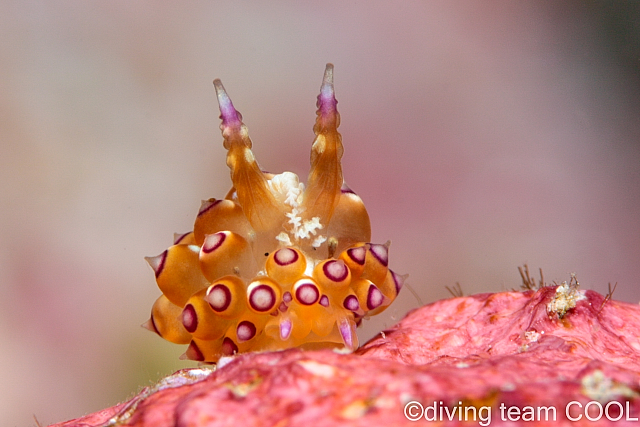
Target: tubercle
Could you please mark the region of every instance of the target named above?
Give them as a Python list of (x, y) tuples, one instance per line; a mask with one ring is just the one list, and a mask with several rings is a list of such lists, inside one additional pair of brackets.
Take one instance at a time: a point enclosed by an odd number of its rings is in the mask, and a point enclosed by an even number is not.
[(225, 198), (205, 200), (197, 214), (192, 232), (176, 235), (174, 244), (158, 256), (145, 258), (153, 269), (162, 294), (153, 305), (150, 319), (143, 326), (171, 342), (189, 345), (182, 358), (213, 363), (221, 357), (243, 352), (279, 350), (292, 347), (313, 348), (345, 348), (353, 352), (359, 345), (355, 329), (364, 318), (382, 312), (394, 301), (403, 285), (406, 276), (399, 275), (388, 268), (389, 244), (370, 244), (371, 231), (369, 217), (362, 200), (344, 183), (341, 162), (343, 147), (338, 127), (340, 122), (333, 84), (333, 64), (327, 64), (317, 102), (317, 115), (314, 130), (316, 136), (311, 149), (311, 167), (306, 188), (294, 173), (269, 174), (262, 171), (255, 158), (249, 133), (220, 80), (213, 80), (220, 109), (221, 129), (233, 186)]

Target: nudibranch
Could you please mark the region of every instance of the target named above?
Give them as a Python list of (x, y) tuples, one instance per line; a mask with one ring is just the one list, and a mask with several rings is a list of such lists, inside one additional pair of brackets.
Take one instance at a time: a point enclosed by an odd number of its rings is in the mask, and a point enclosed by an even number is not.
[(261, 170), (251, 149), (252, 144), (240, 113), (235, 109), (220, 80), (213, 80), (221, 114), (221, 129), (233, 186), (224, 199), (203, 200), (191, 232), (175, 236), (173, 245), (158, 256), (145, 258), (153, 269), (162, 294), (153, 305), (151, 317), (143, 326), (171, 342), (189, 345), (183, 358), (204, 362), (216, 362), (220, 357), (242, 352), (278, 350), (292, 347), (357, 349), (358, 340), (355, 330), (364, 317), (380, 313), (397, 297), (405, 279), (388, 268), (389, 244), (369, 243), (371, 233), (369, 216), (360, 197), (344, 184), (341, 163), (343, 147), (338, 127), (340, 122), (333, 86), (333, 65), (327, 64), (317, 103), (318, 108), (311, 151), (311, 167), (306, 188), (294, 173), (271, 174)]

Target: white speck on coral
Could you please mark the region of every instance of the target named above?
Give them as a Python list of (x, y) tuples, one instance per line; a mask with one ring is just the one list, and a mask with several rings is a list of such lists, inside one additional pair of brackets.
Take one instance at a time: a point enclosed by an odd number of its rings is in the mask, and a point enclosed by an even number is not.
[(349, 354), (353, 353), (353, 350), (351, 350), (345, 347), (341, 347), (343, 348), (334, 348), (332, 351), (337, 354)]
[(402, 405), (405, 405), (410, 402), (419, 399), (413, 395), (409, 393), (404, 392), (399, 395), (399, 399)]
[(217, 368), (220, 369), (235, 359), (235, 356), (221, 356), (217, 363)]
[(191, 384), (195, 382), (199, 381), (205, 378), (211, 374), (214, 371), (210, 369), (194, 368), (196, 369), (192, 369), (184, 371), (180, 371), (163, 379), (157, 384), (158, 390), (162, 390), (168, 388), (178, 387), (187, 384)]
[(396, 407), (395, 401), (396, 400), (390, 397), (383, 397), (375, 399), (373, 406), (374, 406), (378, 408), (386, 408), (391, 409)]
[(582, 391), (583, 394), (591, 399), (599, 401), (601, 403), (609, 402), (619, 396), (624, 396), (630, 398), (637, 398), (639, 394), (624, 384), (615, 381), (606, 377), (604, 373), (600, 370), (594, 370), (593, 372), (583, 377), (581, 381)]
[(303, 360), (298, 362), (305, 370), (316, 376), (326, 378), (331, 378), (336, 374), (336, 370), (333, 366), (317, 362), (313, 360)]
[(564, 282), (556, 288), (556, 293), (553, 299), (547, 304), (547, 310), (548, 314), (555, 313), (561, 318), (571, 309), (575, 307), (577, 302), (578, 301), (586, 299), (584, 292), (579, 290), (577, 281), (574, 282), (572, 277), (572, 282), (568, 284)]
[(539, 333), (535, 331), (527, 331), (524, 333), (524, 337), (527, 341), (532, 342), (537, 342), (540, 337), (540, 333)]

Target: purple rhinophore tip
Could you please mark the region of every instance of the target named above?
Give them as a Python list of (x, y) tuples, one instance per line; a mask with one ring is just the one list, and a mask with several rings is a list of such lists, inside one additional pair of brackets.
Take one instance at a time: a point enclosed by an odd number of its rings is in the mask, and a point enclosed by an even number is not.
[(347, 254), (351, 260), (360, 265), (364, 265), (366, 257), (366, 247), (364, 246), (361, 246), (353, 248), (347, 250)]
[(350, 295), (345, 298), (345, 299), (343, 303), (344, 308), (351, 311), (358, 311), (360, 308), (359, 302), (356, 296), (354, 295)]
[(345, 345), (349, 349), (353, 349), (353, 338), (350, 323), (348, 319), (343, 319), (338, 322), (338, 326)]
[(247, 321), (243, 321), (238, 324), (236, 333), (237, 337), (240, 342), (249, 340), (253, 338), (256, 334), (256, 326), (251, 322)]
[(384, 266), (388, 266), (388, 248), (389, 242), (383, 245), (381, 244), (369, 244), (369, 250), (376, 259)]
[(218, 232), (210, 235), (206, 235), (202, 248), (202, 252), (206, 253), (210, 253), (219, 248), (224, 242), (227, 236), (225, 232)]
[(288, 291), (286, 291), (283, 295), (283, 301), (284, 303), (288, 303), (292, 301), (292, 296), (290, 292)]
[(219, 79), (215, 79), (213, 82), (215, 88), (218, 101), (219, 107), (221, 113), (220, 117), (222, 121), (222, 126), (227, 127), (239, 127), (242, 123), (242, 117), (238, 111), (234, 107), (224, 87)]
[(214, 311), (219, 312), (223, 312), (230, 306), (232, 297), (229, 288), (225, 285), (221, 284), (217, 284), (212, 287), (208, 292), (205, 299), (209, 304)]
[(326, 277), (332, 281), (337, 282), (341, 282), (346, 279), (349, 273), (349, 270), (342, 260), (330, 260), (323, 265), (323, 271)]
[(288, 339), (291, 333), (292, 328), (292, 324), (290, 319), (285, 319), (280, 322), (280, 337), (283, 341)]
[(152, 257), (145, 257), (145, 259), (154, 271), (156, 279), (160, 275), (164, 267), (167, 258), (168, 250), (165, 250), (162, 254)]
[(289, 265), (297, 261), (299, 257), (298, 253), (294, 250), (289, 248), (283, 248), (278, 250), (274, 254), (274, 261), (280, 266), (284, 266)]
[(380, 306), (384, 301), (384, 296), (377, 286), (371, 284), (368, 291), (367, 302), (367, 306), (370, 311)]
[(285, 313), (288, 309), (288, 307), (284, 301), (282, 302), (281, 302), (278, 308), (278, 311)]
[(333, 64), (328, 63), (326, 66), (320, 92), (317, 99), (318, 112), (324, 116), (336, 113), (337, 100), (335, 98), (333, 79)]
[(182, 322), (185, 328), (189, 333), (193, 333), (197, 328), (198, 324), (198, 320), (197, 315), (195, 309), (192, 304), (187, 304), (182, 313)]
[(221, 353), (226, 356), (230, 356), (235, 354), (238, 352), (238, 348), (236, 344), (230, 338), (226, 337), (225, 337), (222, 344), (221, 349)]
[(262, 284), (252, 289), (249, 298), (249, 302), (251, 306), (254, 310), (262, 312), (266, 312), (270, 310), (275, 306), (276, 302), (276, 296), (274, 290), (270, 287), (266, 285)]
[(322, 295), (319, 301), (319, 304), (325, 307), (329, 307), (329, 300), (327, 296), (326, 295)]
[(311, 305), (317, 302), (320, 296), (320, 293), (318, 288), (315, 284), (311, 283), (304, 283), (296, 287), (295, 294), (296, 292), (296, 298), (301, 304), (306, 305)]

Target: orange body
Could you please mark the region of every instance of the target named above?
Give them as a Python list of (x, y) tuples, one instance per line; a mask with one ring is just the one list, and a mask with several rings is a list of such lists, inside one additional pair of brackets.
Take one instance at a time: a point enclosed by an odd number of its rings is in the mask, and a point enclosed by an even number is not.
[(163, 294), (153, 307), (151, 319), (143, 325), (170, 341), (182, 344), (189, 343), (185, 358), (214, 363), (221, 357), (239, 352), (276, 350), (297, 346), (313, 348), (324, 347), (344, 347), (352, 351), (359, 346), (355, 328), (363, 317), (382, 312), (395, 298), (405, 278), (388, 270), (388, 244), (368, 244), (371, 234), (369, 217), (361, 199), (344, 184), (341, 163), (343, 148), (338, 126), (340, 121), (333, 86), (333, 65), (327, 64), (317, 104), (316, 136), (311, 153), (311, 167), (306, 188), (292, 172), (276, 175), (263, 173), (255, 159), (247, 129), (219, 80), (214, 81), (221, 113), (221, 126), (233, 187), (225, 199), (204, 201), (194, 224), (194, 232), (178, 236), (174, 245), (157, 257), (146, 258), (156, 273), (156, 280)]

